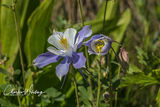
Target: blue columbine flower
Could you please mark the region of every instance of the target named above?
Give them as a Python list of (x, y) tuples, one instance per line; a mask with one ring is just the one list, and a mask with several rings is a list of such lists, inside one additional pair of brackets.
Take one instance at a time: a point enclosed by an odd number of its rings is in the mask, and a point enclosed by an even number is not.
[(110, 38), (109, 37), (102, 34), (98, 34), (100, 35), (95, 35), (89, 40), (84, 43), (87, 47), (88, 45), (88, 50), (89, 54), (104, 55), (106, 55), (111, 47), (112, 42), (114, 42), (112, 41), (116, 42)]
[(56, 68), (56, 74), (61, 81), (61, 78), (68, 73), (69, 67), (70, 64), (73, 63), (74, 68), (81, 69), (79, 68), (85, 67), (86, 58), (83, 56), (83, 52), (77, 53), (77, 49), (81, 47), (83, 40), (84, 40), (92, 34), (92, 31), (90, 26), (84, 26), (82, 30), (81, 31), (77, 33), (77, 32), (75, 29), (71, 28), (66, 29), (64, 33), (62, 32), (53, 32), (53, 34), (48, 38), (48, 42), (54, 46), (51, 46), (47, 48), (49, 52), (43, 53), (38, 56), (34, 61), (34, 64), (40, 68), (41, 68), (51, 63), (59, 61), (62, 58), (64, 58)]

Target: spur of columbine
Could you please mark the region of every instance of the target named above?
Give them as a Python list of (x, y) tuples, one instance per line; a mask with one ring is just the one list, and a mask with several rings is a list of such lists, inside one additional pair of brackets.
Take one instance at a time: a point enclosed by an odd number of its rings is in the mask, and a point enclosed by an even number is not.
[(88, 50), (89, 54), (104, 55), (108, 54), (109, 49), (110, 50), (113, 41), (114, 42), (115, 42), (119, 44), (119, 43), (113, 40), (107, 36), (106, 36), (102, 34), (97, 34), (99, 35), (95, 35), (91, 37), (91, 39), (83, 43), (88, 47)]
[(34, 61), (34, 63), (37, 67), (41, 68), (51, 63), (56, 62), (63, 58), (63, 59), (60, 63), (60, 64), (56, 66), (56, 73), (57, 77), (61, 80), (61, 78), (67, 74), (69, 69), (70, 64), (72, 63), (74, 67), (74, 68), (79, 69), (85, 67), (86, 58), (83, 56), (83, 52), (77, 53), (77, 49), (81, 47), (83, 40), (84, 40), (92, 34), (92, 31), (90, 26), (84, 26), (82, 30), (77, 33), (77, 32), (75, 29), (71, 28), (66, 29), (64, 32), (53, 32), (53, 34), (48, 38), (48, 42), (54, 46), (50, 46), (47, 48), (49, 52), (43, 53), (38, 56)]

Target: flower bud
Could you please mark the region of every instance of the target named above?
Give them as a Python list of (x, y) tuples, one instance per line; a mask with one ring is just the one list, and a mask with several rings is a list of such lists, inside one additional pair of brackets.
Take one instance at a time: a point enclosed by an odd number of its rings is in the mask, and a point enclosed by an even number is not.
[(129, 63), (128, 53), (124, 47), (121, 47), (120, 51), (119, 56), (121, 62)]
[(110, 94), (107, 92), (106, 91), (103, 95), (104, 99), (107, 100), (109, 99)]
[(129, 66), (128, 65), (129, 62), (128, 53), (124, 47), (121, 47), (119, 55), (120, 62), (122, 66), (122, 69), (123, 67), (126, 71), (127, 70)]
[(101, 61), (101, 62), (102, 67), (105, 63), (105, 58), (106, 57), (102, 56)]
[(103, 77), (104, 79), (107, 75), (107, 72), (103, 72)]

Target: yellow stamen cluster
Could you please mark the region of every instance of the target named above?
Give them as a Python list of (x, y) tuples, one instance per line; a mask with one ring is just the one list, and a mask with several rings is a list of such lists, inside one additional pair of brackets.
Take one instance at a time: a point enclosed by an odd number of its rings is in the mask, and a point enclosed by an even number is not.
[(96, 50), (98, 50), (98, 53), (101, 53), (101, 51), (105, 44), (103, 40), (99, 40), (95, 43), (96, 47)]
[(62, 46), (64, 49), (68, 49), (68, 45), (67, 40), (66, 38), (61, 38), (59, 41), (59, 42)]

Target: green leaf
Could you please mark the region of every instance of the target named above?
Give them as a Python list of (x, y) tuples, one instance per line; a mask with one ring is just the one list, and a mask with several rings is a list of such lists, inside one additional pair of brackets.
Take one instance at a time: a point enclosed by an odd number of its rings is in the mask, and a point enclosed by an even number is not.
[(43, 105), (43, 107), (47, 106), (50, 102), (51, 103), (50, 99), (46, 96), (44, 94), (42, 98), (41, 96), (41, 105)]
[(127, 9), (122, 15), (119, 20), (117, 24), (117, 26), (121, 26), (113, 32), (114, 40), (119, 41), (121, 41), (123, 37), (127, 27), (130, 22), (131, 18), (131, 13), (130, 9)]
[(92, 97), (91, 95), (91, 91), (90, 93), (89, 86), (86, 90), (83, 86), (78, 87), (79, 90), (80, 100), (84, 102), (87, 106), (91, 106), (90, 102)]
[(1, 107), (19, 107), (17, 105), (13, 104), (6, 99), (7, 100), (5, 100), (1, 98), (0, 99), (0, 103)]
[(45, 91), (49, 97), (57, 97), (61, 95), (61, 92), (57, 91), (56, 89), (51, 87), (52, 88), (49, 88)]
[(140, 85), (145, 87), (146, 86), (156, 84), (160, 84), (158, 80), (155, 78), (149, 75), (146, 75), (142, 72), (143, 73), (139, 73), (129, 74), (122, 78), (122, 81), (120, 83), (119, 89), (120, 88), (132, 85)]
[(158, 106), (159, 107), (160, 107), (160, 88), (159, 88), (156, 99)]
[[(111, 1), (107, 1), (107, 5), (106, 14), (106, 20), (110, 20), (114, 18), (117, 14), (116, 15), (118, 6), (119, 3), (119, 0), (109, 0)], [(105, 4), (105, 2), (102, 7), (101, 9), (100, 7), (100, 9), (96, 16), (96, 19), (103, 19), (104, 18)]]
[(11, 95), (9, 93), (13, 90), (11, 89), (15, 89), (14, 85), (12, 84), (4, 84), (0, 86), (1, 90), (2, 90), (3, 94), (8, 94)]
[(148, 59), (148, 56), (146, 52), (139, 47), (136, 46), (136, 48), (138, 56), (137, 57), (140, 64), (148, 65), (147, 64), (147, 63), (148, 62), (144, 61)]
[[(0, 28), (0, 42), (2, 50), (2, 54), (8, 54), (6, 55), (10, 58), (9, 59), (7, 62), (6, 67), (7, 69), (9, 65), (13, 65), (14, 62), (18, 51), (18, 45), (16, 29), (13, 13), (13, 11), (9, 8), (2, 6), (1, 7), (1, 11), (0, 18), (1, 16), (0, 21), (1, 19)], [(26, 13), (23, 11), (25, 11), (27, 7), (24, 7), (29, 3), (27, 2), (22, 0), (18, 0), (18, 1), (15, 6), (16, 8), (16, 15), (18, 20), (18, 24), (22, 24), (25, 22), (22, 19), (22, 17), (24, 17)], [(12, 4), (12, 0), (2, 0), (1, 3), (2, 4), (11, 6), (10, 5)], [(20, 27), (19, 31), (21, 29)], [(30, 0), (26, 0), (28, 1)], [(23, 4), (24, 6), (22, 6)]]
[(38, 8), (36, 8), (36, 9), (30, 17), (28, 21), (28, 25), (29, 29), (28, 28), (27, 36), (25, 42), (25, 53), (27, 57), (27, 59), (30, 65), (31, 64), (32, 64), (33, 59), (40, 54), (44, 52), (45, 46), (46, 42), (47, 44), (47, 39), (49, 35), (49, 27), (48, 27), (50, 23), (51, 13), (52, 13), (53, 3), (54, 0), (44, 0)]
[(127, 72), (128, 74), (132, 74), (136, 72), (142, 72), (138, 67), (132, 64), (129, 65), (129, 70), (127, 70)]
[[(94, 20), (86, 22), (85, 21), (85, 25), (91, 25), (92, 27), (93, 35), (96, 34), (101, 33), (103, 29), (103, 19), (96, 19), (98, 20)], [(105, 33), (109, 34), (110, 32), (116, 30), (118, 26), (116, 26), (117, 20), (115, 19), (111, 19), (113, 20), (106, 20), (105, 25)]]
[(62, 95), (61, 96), (56, 98), (55, 101), (63, 101), (65, 99), (65, 95), (64, 94)]
[[(130, 23), (131, 17), (131, 13), (130, 9), (127, 9), (122, 15), (118, 21), (118, 22), (116, 26), (118, 26), (118, 28), (114, 31), (110, 33), (112, 34), (114, 38), (112, 38), (116, 41), (121, 42), (124, 37), (125, 37), (124, 34), (126, 30), (129, 23)], [(116, 43), (113, 43), (112, 46), (114, 48), (115, 52), (117, 52), (119, 48), (118, 48)], [(114, 52), (112, 56), (116, 56), (114, 54)]]
[(1, 73), (0, 74), (0, 86), (6, 83), (6, 80), (5, 82), (6, 75)]
[[(69, 98), (73, 99), (71, 97), (74, 92), (74, 85), (71, 85), (69, 89), (68, 90), (65, 95), (67, 96), (65, 96), (67, 100)], [(82, 81), (83, 77), (78, 73), (76, 73), (77, 84), (81, 79)], [(64, 100), (61, 104), (61, 106), (65, 106), (65, 104), (67, 104), (66, 100)], [(70, 82), (71, 82), (71, 81), (70, 80)], [(68, 82), (68, 84), (69, 84), (69, 83)]]
[[(17, 39), (16, 28), (14, 20), (13, 11), (11, 9), (4, 6), (1, 6), (0, 9), (0, 48), (1, 50), (3, 55), (7, 55), (9, 58), (9, 59), (6, 64), (5, 68), (8, 69), (9, 66), (13, 64), (16, 58), (18, 51), (18, 43)], [(15, 6), (16, 6), (16, 15), (19, 23), (24, 23), (24, 21), (20, 19), (22, 19), (22, 17), (26, 14), (24, 13), (23, 13), (25, 9), (24, 4), (25, 4), (26, 6), (27, 2), (23, 0), (18, 0), (18, 1)], [(8, 5), (10, 6), (12, 4), (12, 0), (1, 0), (1, 4)], [(5, 82), (5, 75), (1, 74), (0, 75), (1, 80), (0, 84), (6, 83)], [(26, 0), (28, 1), (30, 0)]]
[[(105, 27), (105, 34), (109, 34), (110, 32), (115, 30), (118, 26), (116, 26), (117, 20), (117, 16), (116, 18), (117, 13), (117, 9), (119, 1), (120, 0), (116, 0), (112, 1), (113, 0), (107, 2), (107, 4), (106, 15), (104, 29)], [(105, 6), (105, 2), (103, 6), (102, 7), (101, 9), (100, 7), (98, 14), (97, 14), (95, 19), (94, 20), (85, 22), (85, 25), (92, 25), (92, 28), (93, 34), (101, 33), (103, 29), (104, 14)]]
[(10, 76), (10, 73), (5, 70), (6, 69), (0, 68), (0, 73), (2, 73), (8, 76)]
[[(9, 58), (7, 65), (8, 68), (8, 64), (13, 64), (14, 61), (16, 57), (16, 55), (18, 51), (18, 46), (16, 32), (14, 19), (13, 15), (13, 11), (10, 9), (3, 6), (1, 6), (1, 31), (0, 38), (1, 46), (3, 54), (7, 54), (7, 55)], [(10, 0), (2, 0), (1, 3), (7, 5), (9, 5), (13, 2)]]
[(14, 72), (14, 75), (20, 75), (21, 71), (20, 69), (16, 69)]
[(33, 76), (32, 78), (33, 74), (31, 71), (32, 70), (28, 70), (25, 75), (26, 83), (26, 88), (29, 89), (33, 84)]

